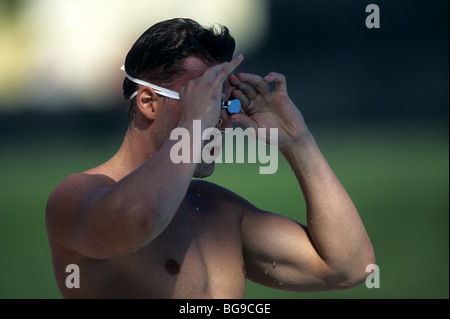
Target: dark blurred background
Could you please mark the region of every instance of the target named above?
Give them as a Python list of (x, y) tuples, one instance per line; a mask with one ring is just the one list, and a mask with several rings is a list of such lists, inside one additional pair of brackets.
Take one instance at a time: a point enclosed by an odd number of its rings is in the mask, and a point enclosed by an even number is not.
[[(448, 24), (449, 2), (444, 0), (420, 1), (316, 1), (258, 0), (220, 1), (189, 1), (164, 1), (166, 10), (156, 17), (150, 8), (163, 5), (161, 1), (141, 1), (113, 10), (107, 1), (91, 1), (92, 11), (84, 1), (47, 1), (43, 8), (33, 2), (8, 0), (0, 4), (0, 241), (3, 253), (0, 259), (0, 298), (60, 298), (51, 270), (51, 259), (46, 237), (44, 215), (46, 199), (53, 188), (69, 174), (96, 166), (111, 157), (120, 145), (127, 126), (125, 102), (121, 98), (122, 73), (119, 69), (129, 48), (141, 33), (155, 22), (175, 16), (189, 16), (205, 24), (220, 23), (229, 26), (246, 58), (238, 71), (265, 75), (273, 70), (286, 75), (290, 95), (300, 109), (328, 160), (356, 203), (374, 245), (381, 276), (381, 287), (369, 289), (363, 285), (353, 290), (312, 294), (295, 294), (269, 289), (250, 283), (247, 295), (251, 298), (448, 298), (449, 251), (448, 246), (448, 173), (449, 47)], [(210, 180), (233, 190), (263, 208), (275, 211), (304, 222), (304, 202), (288, 166), (280, 156), (279, 171), (271, 176), (258, 175), (258, 166), (221, 164)], [(371, 3), (379, 5), (381, 29), (367, 29), (365, 7)], [(137, 28), (126, 31), (124, 25), (133, 25), (136, 20)], [(104, 21), (103, 26), (91, 24), (93, 20)], [(87, 34), (94, 34), (94, 39), (87, 41)], [(130, 19), (140, 9), (141, 16)]]

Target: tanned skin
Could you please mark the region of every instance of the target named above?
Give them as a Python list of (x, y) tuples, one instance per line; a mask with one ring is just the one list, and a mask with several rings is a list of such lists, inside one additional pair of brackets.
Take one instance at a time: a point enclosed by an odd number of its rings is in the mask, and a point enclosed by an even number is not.
[[(366, 278), (366, 265), (375, 263), (372, 246), (356, 208), (319, 149), (300, 112), (288, 95), (285, 76), (273, 72), (263, 78), (253, 74), (232, 74), (244, 58), (241, 54), (228, 63), (215, 64), (192, 57), (187, 58), (184, 65), (187, 72), (175, 81), (172, 89), (180, 93), (180, 101), (159, 96), (149, 87), (141, 86), (136, 99), (137, 111), (118, 152), (106, 163), (82, 173), (72, 174), (54, 189), (48, 200), (46, 218), (54, 269), (59, 288), (64, 298), (245, 298), (246, 278), (273, 288), (302, 292), (349, 288), (361, 284)], [(259, 209), (238, 195), (217, 185), (192, 178), (209, 176), (214, 171), (214, 164), (172, 163), (169, 150), (177, 142), (169, 139), (170, 132), (177, 127), (184, 127), (192, 134), (194, 120), (201, 120), (202, 129), (216, 126), (220, 118), (221, 128), (231, 127), (233, 121), (245, 128), (278, 128), (278, 148), (291, 166), (299, 184), (299, 196), (304, 195), (307, 211), (307, 224), (302, 225), (281, 215)], [(219, 106), (221, 101), (231, 97), (240, 99), (244, 113), (229, 116)], [(67, 264), (77, 264), (80, 270), (80, 288), (66, 288)], [(294, 209), (300, 213), (300, 207)]]

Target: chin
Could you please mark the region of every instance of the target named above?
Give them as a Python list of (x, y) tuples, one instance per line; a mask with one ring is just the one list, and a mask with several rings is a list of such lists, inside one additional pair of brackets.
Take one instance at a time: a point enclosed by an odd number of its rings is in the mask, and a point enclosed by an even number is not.
[(193, 177), (196, 178), (204, 178), (208, 177), (213, 174), (215, 167), (215, 163), (213, 162), (209, 164), (203, 162), (198, 164), (194, 173)]

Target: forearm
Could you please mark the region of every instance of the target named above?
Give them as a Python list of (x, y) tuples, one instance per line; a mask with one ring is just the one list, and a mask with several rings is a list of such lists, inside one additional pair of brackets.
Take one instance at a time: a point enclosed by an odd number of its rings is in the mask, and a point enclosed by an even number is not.
[(351, 273), (357, 266), (359, 270), (362, 265), (373, 262), (373, 252), (371, 244), (357, 210), (348, 194), (328, 164), (317, 145), (312, 135), (308, 133), (305, 137), (296, 143), (284, 147), (281, 151), (291, 166), (298, 180), (304, 196), (307, 208), (307, 221), (308, 231), (319, 255), (326, 263), (339, 272)]
[[(143, 239), (147, 241), (152, 239), (162, 232), (167, 226), (178, 209), (185, 196), (195, 170), (197, 164), (190, 161), (187, 163), (174, 163), (171, 158), (170, 153), (171, 149), (179, 141), (168, 139), (154, 156), (130, 174), (118, 182), (109, 194), (112, 199), (116, 198), (120, 199), (116, 206), (123, 214), (125, 218), (133, 218), (146, 227), (141, 227)], [(192, 123), (183, 126), (192, 136)], [(187, 147), (191, 147), (190, 152), (192, 155), (192, 143)]]

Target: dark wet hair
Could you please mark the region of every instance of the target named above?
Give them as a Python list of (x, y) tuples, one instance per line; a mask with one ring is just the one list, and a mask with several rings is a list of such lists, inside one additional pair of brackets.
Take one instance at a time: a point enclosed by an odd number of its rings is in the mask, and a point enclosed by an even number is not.
[[(174, 80), (185, 72), (183, 65), (185, 59), (189, 57), (196, 57), (209, 62), (218, 63), (230, 61), (235, 50), (235, 40), (230, 34), (228, 28), (223, 26), (206, 28), (202, 26), (194, 20), (182, 18), (178, 18), (160, 22), (152, 26), (139, 37), (126, 56), (125, 65), (126, 72), (132, 77), (153, 83), (157, 85), (169, 88)], [(126, 78), (123, 82), (123, 95), (126, 100), (138, 89), (138, 85)], [(129, 123), (133, 120), (136, 110), (134, 99), (130, 103), (128, 111)]]

